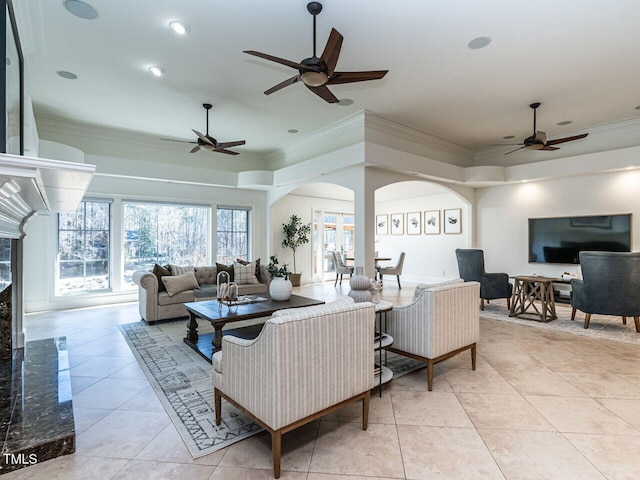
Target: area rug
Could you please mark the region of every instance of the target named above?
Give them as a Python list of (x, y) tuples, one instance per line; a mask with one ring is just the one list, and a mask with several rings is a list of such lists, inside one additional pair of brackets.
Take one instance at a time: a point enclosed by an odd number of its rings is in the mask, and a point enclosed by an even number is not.
[(622, 325), (622, 317), (593, 314), (588, 329), (584, 329), (584, 313), (577, 312), (575, 320), (571, 322), (571, 306), (566, 304), (556, 304), (556, 313), (558, 318), (547, 323), (534, 320), (535, 316), (526, 314), (526, 317), (509, 317), (509, 312), (506, 305), (506, 300), (492, 300), (490, 304), (485, 305), (485, 310), (480, 312), (480, 316), (485, 318), (524, 325), (544, 330), (569, 333), (599, 339), (603, 339), (631, 344), (640, 345), (640, 333), (635, 331), (635, 325), (632, 317), (627, 319), (627, 325)]
[[(183, 342), (186, 331), (186, 320), (178, 320), (150, 326), (142, 321), (118, 326), (157, 395), (178, 431), (193, 458), (204, 456), (260, 432), (262, 428), (248, 417), (223, 400), (222, 407), (222, 422), (219, 427), (215, 425), (215, 415), (210, 364)], [(394, 378), (403, 375), (419, 368), (423, 368), (425, 364), (388, 352), (387, 353), (387, 365), (394, 373)], [(198, 333), (208, 333), (207, 327), (202, 322)]]

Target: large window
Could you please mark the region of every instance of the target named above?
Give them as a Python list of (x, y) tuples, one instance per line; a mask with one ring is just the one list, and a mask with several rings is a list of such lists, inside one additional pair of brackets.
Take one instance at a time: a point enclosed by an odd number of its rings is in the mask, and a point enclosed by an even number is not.
[(12, 283), (11, 260), (11, 239), (7, 238), (0, 238), (0, 291), (4, 290), (8, 286)]
[(99, 201), (85, 200), (79, 205), (74, 213), (58, 214), (58, 253), (57, 290), (59, 294), (63, 295), (80, 292), (110, 289), (110, 203), (106, 201)]
[(225, 264), (232, 264), (234, 260), (238, 258), (248, 260), (249, 250), (249, 209), (240, 207), (218, 207), (217, 212), (217, 256), (216, 261)]
[(175, 205), (148, 203), (123, 202), (124, 256), (124, 285), (133, 288), (132, 275), (135, 270), (151, 270), (155, 264), (202, 265), (207, 264), (207, 248), (209, 236), (209, 207), (186, 205)]

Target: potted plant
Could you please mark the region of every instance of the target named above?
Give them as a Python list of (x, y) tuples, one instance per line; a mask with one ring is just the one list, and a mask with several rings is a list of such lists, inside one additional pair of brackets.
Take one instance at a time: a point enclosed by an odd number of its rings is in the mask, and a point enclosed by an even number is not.
[(297, 273), (295, 253), (298, 247), (309, 242), (309, 236), (311, 232), (311, 224), (303, 224), (301, 218), (294, 214), (290, 218), (289, 222), (287, 224), (283, 224), (283, 230), (284, 238), (281, 244), (282, 248), (291, 248), (293, 255), (293, 272), (290, 276), (290, 279), (293, 286), (299, 286), (300, 284), (301, 273)]
[(288, 265), (284, 264), (280, 267), (277, 257), (276, 255), (270, 256), (270, 262), (268, 266), (268, 271), (272, 278), (269, 287), (269, 293), (272, 299), (276, 301), (284, 301), (289, 299), (292, 291), (292, 284), (289, 278), (291, 273), (288, 269)]

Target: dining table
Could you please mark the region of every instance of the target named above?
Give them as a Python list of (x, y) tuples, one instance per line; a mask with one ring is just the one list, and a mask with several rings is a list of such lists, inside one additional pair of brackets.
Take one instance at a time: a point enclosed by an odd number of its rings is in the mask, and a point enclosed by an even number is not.
[[(379, 266), (378, 267), (378, 262), (383, 261), (390, 261), (393, 259), (390, 257), (375, 256), (374, 258), (375, 262), (376, 280), (378, 280), (379, 274), (378, 270)], [(345, 257), (345, 261), (355, 261), (355, 257)]]

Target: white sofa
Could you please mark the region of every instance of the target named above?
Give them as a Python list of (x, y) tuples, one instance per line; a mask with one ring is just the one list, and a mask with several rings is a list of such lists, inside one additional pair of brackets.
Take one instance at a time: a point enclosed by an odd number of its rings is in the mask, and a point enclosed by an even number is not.
[(374, 306), (371, 302), (357, 303), (348, 297), (334, 302), (317, 306), (277, 311), (271, 316), (256, 339), (246, 340), (231, 336), (223, 336), (221, 351), (214, 353), (212, 374), (217, 426), (221, 421), (221, 397), (246, 413), (271, 433), (274, 470), (275, 479), (280, 476), (281, 435), (354, 401), (363, 399), (363, 429), (367, 428), (370, 389), (374, 387)]
[(479, 312), (478, 303), (480, 284), (476, 282), (464, 282), (461, 278), (444, 283), (432, 285), (417, 285), (412, 303), (402, 306), (395, 306), (387, 315), (386, 333), (393, 337), (393, 344), (388, 350), (427, 363), (428, 379), (428, 390), (432, 391), (433, 381), (433, 365), (467, 349), (471, 350), (472, 369), (475, 370), (476, 360), (476, 346), (479, 336)]
[[(217, 270), (215, 266), (194, 267), (194, 274), (199, 285), (199, 289), (190, 289), (170, 296), (166, 291), (159, 292), (158, 276), (148, 271), (135, 271), (132, 278), (134, 283), (138, 285), (139, 297), (139, 311), (142, 318), (150, 325), (159, 320), (185, 317), (189, 315), (183, 304), (187, 302), (192, 302), (199, 298), (214, 298), (216, 293), (216, 282)], [(271, 278), (266, 265), (260, 265), (261, 283), (255, 284), (238, 285), (238, 295), (267, 294)]]

